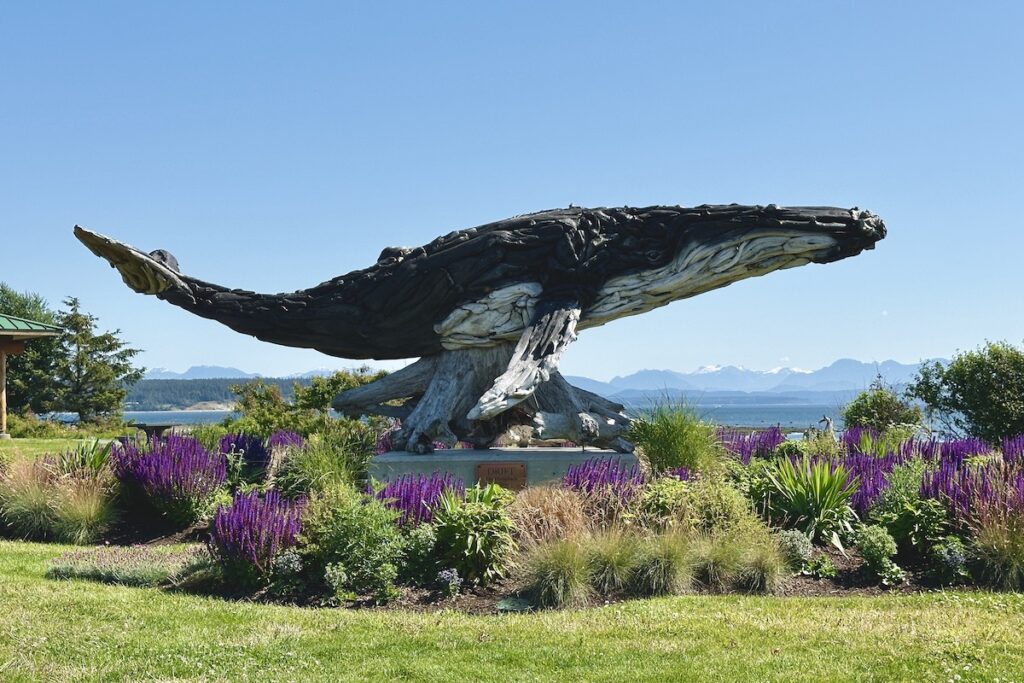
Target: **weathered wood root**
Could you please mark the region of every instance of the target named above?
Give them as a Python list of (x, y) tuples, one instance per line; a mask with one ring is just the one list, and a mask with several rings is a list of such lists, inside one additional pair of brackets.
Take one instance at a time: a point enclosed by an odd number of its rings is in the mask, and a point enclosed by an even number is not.
[(420, 453), (431, 452), (436, 441), (452, 447), (457, 441), (469, 441), (477, 448), (487, 448), (512, 427), (526, 426), (534, 438), (542, 440), (562, 439), (627, 452), (632, 450), (632, 445), (624, 438), (632, 420), (623, 413), (623, 406), (570, 385), (556, 370), (548, 373), (547, 381), (537, 384), (532, 394), (488, 419), (473, 419), (469, 416), (479, 400), (493, 385), (493, 378), (505, 372), (516, 349), (511, 343), (484, 348), (449, 351), (422, 359), (373, 383), (344, 392), (334, 399), (335, 409), (349, 416), (375, 414), (401, 418), (403, 427), (392, 439), (394, 448)]

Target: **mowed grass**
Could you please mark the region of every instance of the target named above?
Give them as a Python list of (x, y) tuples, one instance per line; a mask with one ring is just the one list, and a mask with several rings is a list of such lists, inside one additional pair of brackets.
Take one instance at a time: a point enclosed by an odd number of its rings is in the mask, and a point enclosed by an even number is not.
[(631, 681), (750, 680), (764, 681), (951, 680), (1021, 680), (1024, 675), (1024, 595), (951, 593), (898, 597), (860, 598), (683, 597), (640, 601), (589, 610), (506, 616), (470, 616), (454, 612), (422, 613), (271, 606), (78, 581), (50, 581), (43, 577), (47, 561), (66, 547), (0, 541), (0, 681), (121, 680), (319, 680), (518, 681), (543, 680)]
[(16, 438), (0, 440), (0, 453), (7, 453), (15, 458), (28, 457), (34, 457), (46, 454), (54, 454), (74, 449), (84, 441), (91, 441), (93, 440), (69, 439), (65, 438), (51, 439)]

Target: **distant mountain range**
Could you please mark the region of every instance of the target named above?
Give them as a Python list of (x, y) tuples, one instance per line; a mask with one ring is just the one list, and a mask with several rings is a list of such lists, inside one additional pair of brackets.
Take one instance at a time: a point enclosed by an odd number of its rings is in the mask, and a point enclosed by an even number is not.
[(805, 395), (810, 393), (833, 394), (849, 394), (865, 390), (879, 374), (890, 385), (904, 385), (913, 380), (921, 367), (921, 363), (903, 364), (890, 360), (878, 363), (841, 359), (826, 367), (813, 371), (791, 368), (777, 368), (765, 371), (752, 370), (736, 366), (708, 366), (689, 373), (666, 370), (642, 370), (624, 377), (616, 377), (608, 382), (602, 382), (579, 376), (566, 376), (570, 383), (603, 396), (634, 399), (661, 394), (672, 396), (732, 392)]
[[(257, 373), (249, 373), (233, 367), (215, 366), (193, 366), (182, 372), (175, 372), (160, 368), (151, 369), (146, 372), (143, 379), (148, 380), (184, 380), (207, 379), (249, 379), (268, 376)], [(317, 376), (328, 376), (333, 374), (334, 370), (323, 368), (302, 373), (284, 376), (288, 379), (305, 379)]]
[[(747, 369), (739, 366), (707, 366), (688, 373), (669, 370), (643, 370), (605, 382), (579, 376), (567, 376), (568, 380), (577, 386), (607, 397), (623, 394), (662, 392), (679, 393), (736, 392), (755, 393), (858, 392), (868, 387), (877, 375), (881, 375), (888, 384), (904, 385), (916, 376), (921, 364), (904, 364), (890, 360), (882, 362), (864, 362), (851, 359), (840, 359), (828, 366), (814, 371), (784, 367), (764, 371)], [(246, 379), (267, 376), (222, 366), (194, 366), (181, 373), (158, 368), (147, 371), (145, 379), (177, 379), (184, 380), (207, 379)], [(302, 379), (333, 374), (331, 369), (318, 369), (287, 376), (282, 379)]]

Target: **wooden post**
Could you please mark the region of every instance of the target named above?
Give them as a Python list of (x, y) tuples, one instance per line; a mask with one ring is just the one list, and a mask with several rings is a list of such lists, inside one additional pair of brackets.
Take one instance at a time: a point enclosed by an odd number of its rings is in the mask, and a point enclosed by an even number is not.
[(7, 406), (6, 383), (6, 361), (7, 355), (4, 351), (0, 351), (0, 438), (10, 438), (7, 434)]

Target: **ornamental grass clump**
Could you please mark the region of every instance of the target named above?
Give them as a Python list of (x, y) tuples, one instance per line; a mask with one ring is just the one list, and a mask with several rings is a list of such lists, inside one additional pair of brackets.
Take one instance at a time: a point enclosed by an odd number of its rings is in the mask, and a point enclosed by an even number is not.
[(17, 537), (27, 539), (43, 539), (50, 535), (54, 527), (56, 518), (52, 502), (56, 481), (58, 477), (51, 466), (43, 460), (16, 459), (11, 464), (8, 469), (0, 478), (0, 517), (11, 534)]
[(685, 405), (663, 402), (654, 406), (636, 419), (630, 427), (629, 438), (641, 451), (655, 474), (681, 467), (697, 472), (709, 471), (718, 467), (725, 451), (719, 441), (716, 426), (699, 418), (693, 409)]
[(591, 568), (586, 551), (577, 540), (558, 540), (535, 547), (530, 553), (526, 561), (527, 592), (531, 595), (535, 604), (545, 607), (583, 607), (590, 601), (592, 590), (590, 580)]
[(587, 544), (591, 581), (592, 586), (599, 595), (606, 596), (624, 591), (631, 585), (639, 557), (640, 541), (635, 535), (625, 533), (620, 530), (609, 530), (595, 535)]
[(431, 521), (433, 517), (433, 509), (444, 490), (452, 490), (458, 494), (465, 490), (463, 481), (448, 473), (442, 473), (435, 471), (430, 476), (407, 474), (388, 482), (375, 494), (371, 486), (367, 492), (374, 495), (387, 506), (399, 511), (398, 524), (404, 528), (414, 527)]
[(516, 493), (515, 498), (509, 506), (509, 514), (513, 522), (515, 538), (522, 547), (531, 547), (547, 542), (562, 539), (575, 539), (584, 536), (588, 531), (590, 526), (584, 498), (578, 491), (556, 486), (530, 486)]
[(227, 580), (248, 587), (264, 584), (270, 581), (274, 558), (281, 552), (295, 545), (302, 526), (301, 517), (306, 501), (292, 501), (282, 498), (278, 492), (271, 490), (262, 496), (256, 491), (236, 494), (230, 506), (218, 508), (212, 521), (209, 543), (210, 552), (222, 566)]
[(653, 596), (682, 594), (691, 588), (694, 577), (694, 564), (690, 546), (691, 542), (687, 536), (677, 532), (668, 532), (650, 537), (643, 540), (637, 553), (636, 562), (631, 575), (631, 590), (640, 595)]
[(145, 446), (127, 444), (113, 448), (112, 459), (114, 473), (132, 495), (157, 512), (166, 520), (176, 526), (183, 527), (194, 523), (205, 514), (214, 495), (225, 483), (227, 476), (227, 464), (224, 455), (208, 453), (197, 440), (187, 436), (171, 435), (162, 440), (155, 439)]

